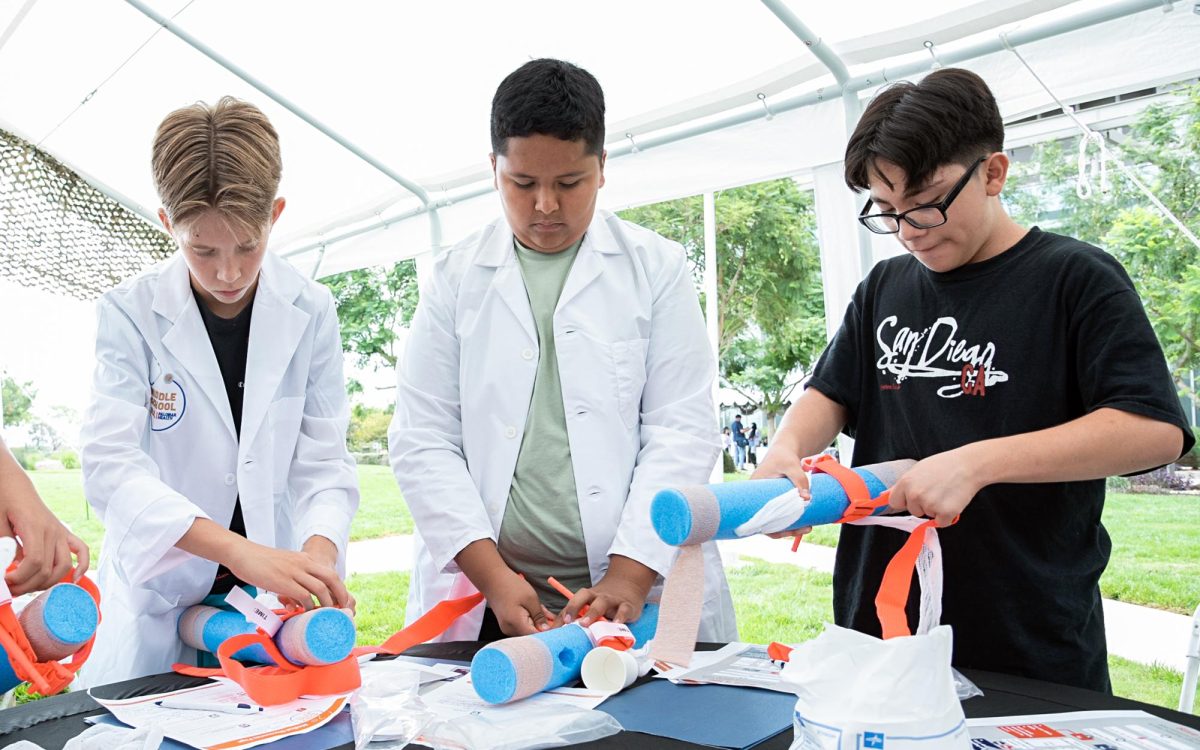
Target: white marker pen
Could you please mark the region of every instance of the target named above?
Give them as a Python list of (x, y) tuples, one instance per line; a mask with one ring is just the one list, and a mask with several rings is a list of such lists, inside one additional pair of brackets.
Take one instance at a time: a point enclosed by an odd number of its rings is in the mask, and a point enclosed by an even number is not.
[(192, 701), (180, 698), (167, 698), (154, 703), (164, 708), (217, 712), (231, 714), (250, 714), (263, 711), (263, 708), (244, 703), (231, 704), (227, 703)]

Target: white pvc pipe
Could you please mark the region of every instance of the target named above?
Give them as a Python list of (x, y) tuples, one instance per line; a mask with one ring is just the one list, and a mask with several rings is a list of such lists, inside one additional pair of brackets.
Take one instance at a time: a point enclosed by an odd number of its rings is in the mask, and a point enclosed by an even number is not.
[[(719, 401), (720, 381), (719, 371), (720, 367), (718, 285), (718, 262), (716, 242), (715, 194), (710, 191), (703, 194), (704, 248), (704, 278), (706, 323), (710, 344), (717, 362), (717, 373), (712, 386), (712, 394), (718, 425), (720, 425), (720, 405)], [(719, 455), (718, 460), (710, 475), (710, 483), (718, 483), (723, 480), (724, 460), (723, 455)]]
[(1196, 610), (1192, 619), (1192, 628), (1186, 655), (1187, 663), (1178, 708), (1180, 712), (1189, 713), (1193, 712), (1197, 686), (1197, 679), (1200, 674), (1200, 605)]

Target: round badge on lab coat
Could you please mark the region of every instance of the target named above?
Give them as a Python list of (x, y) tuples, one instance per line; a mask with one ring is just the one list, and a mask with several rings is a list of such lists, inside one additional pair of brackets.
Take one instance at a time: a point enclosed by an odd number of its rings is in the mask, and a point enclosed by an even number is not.
[(177, 379), (168, 373), (151, 383), (150, 406), (150, 414), (151, 430), (156, 431), (163, 431), (171, 428), (181, 420), (186, 410), (186, 396), (183, 388)]

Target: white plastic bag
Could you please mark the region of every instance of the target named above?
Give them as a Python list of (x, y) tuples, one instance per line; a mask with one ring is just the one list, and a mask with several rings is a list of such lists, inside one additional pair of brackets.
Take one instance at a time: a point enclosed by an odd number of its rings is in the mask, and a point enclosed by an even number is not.
[(797, 693), (792, 750), (970, 750), (971, 743), (951, 672), (952, 631), (949, 626), (936, 626), (928, 634), (894, 638), (885, 640), (828, 624), (824, 633), (793, 650), (781, 676)]

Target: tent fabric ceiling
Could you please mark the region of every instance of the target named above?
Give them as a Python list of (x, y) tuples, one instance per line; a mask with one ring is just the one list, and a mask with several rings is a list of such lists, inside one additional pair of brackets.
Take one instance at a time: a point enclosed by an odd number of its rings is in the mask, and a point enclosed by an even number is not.
[[(764, 115), (746, 123), (610, 159), (601, 204), (618, 208), (801, 172), (839, 160), (845, 137), (844, 112), (837, 98), (766, 118), (759, 92), (770, 103), (835, 84), (806, 47), (760, 2), (664, 0), (653, 3), (613, 0), (601, 6), (550, 2), (359, 3), (334, 6), (314, 0), (243, 2), (232, 0), (151, 0), (148, 4), (396, 171), (423, 186), (435, 200), (487, 189), (488, 113), (492, 93), (502, 76), (531, 57), (554, 56), (573, 60), (598, 75), (608, 100), (610, 150), (640, 142), (736, 113), (758, 111)], [(229, 93), (257, 103), (271, 117), (281, 135), (285, 166), (281, 191), (290, 201), (272, 239), (280, 253), (311, 245), (324, 237), (418, 209), (419, 203), (396, 183), (120, 0), (38, 0), (0, 48), (0, 126), (28, 139), (150, 217), (158, 204), (150, 181), (149, 146), (154, 129), (166, 111)], [(941, 53), (1001, 31), (1106, 8), (1113, 0), (943, 0), (906, 3), (898, 17), (896, 4), (862, 0), (853, 9), (789, 0), (788, 6), (860, 75), (931, 57), (924, 40)], [(1066, 100), (1185, 79), (1200, 73), (1200, 20), (1185, 2), (1169, 14), (1154, 8), (1021, 48), (1022, 54)], [(320, 272), (329, 273), (414, 255), (430, 248), (428, 217), (417, 215), (327, 248)], [(960, 63), (985, 75), (1009, 119), (1046, 108), (1050, 99), (1007, 51)], [(445, 242), (453, 242), (499, 211), (494, 195), (484, 194), (440, 210)], [(26, 5), (25, 0), (0, 0), (0, 35)], [(294, 259), (301, 265), (316, 264), (317, 250)]]

